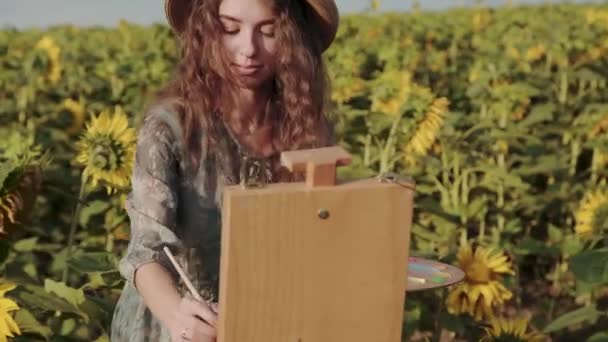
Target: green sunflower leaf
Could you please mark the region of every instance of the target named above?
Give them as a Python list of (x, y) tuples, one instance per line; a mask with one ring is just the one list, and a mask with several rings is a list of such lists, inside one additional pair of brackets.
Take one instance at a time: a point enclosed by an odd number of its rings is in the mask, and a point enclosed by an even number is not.
[(578, 280), (593, 285), (600, 285), (608, 283), (608, 248), (587, 251), (574, 255), (570, 260), (570, 268)]
[(15, 315), (15, 320), (18, 325), (23, 333), (30, 333), (39, 335), (43, 337), (48, 341), (53, 333), (51, 329), (47, 326), (41, 324), (31, 312), (24, 308), (20, 308)]
[(554, 332), (568, 327), (574, 325), (586, 322), (595, 322), (598, 318), (600, 314), (597, 310), (595, 306), (586, 306), (569, 312), (559, 317), (549, 324), (545, 328), (543, 332), (548, 333)]

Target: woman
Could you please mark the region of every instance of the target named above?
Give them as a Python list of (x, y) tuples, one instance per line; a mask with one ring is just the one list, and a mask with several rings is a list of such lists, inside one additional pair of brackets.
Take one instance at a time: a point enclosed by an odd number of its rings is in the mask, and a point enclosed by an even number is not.
[[(280, 151), (334, 145), (331, 126), (324, 116), (327, 90), (326, 75), (321, 56), (334, 39), (338, 24), (338, 13), (334, 0), (166, 0), (166, 11), (169, 22), (180, 38), (182, 54), (175, 79), (161, 93), (153, 106), (148, 109), (139, 132), (131, 192), (126, 205), (131, 222), (131, 239), (125, 256), (120, 260), (119, 269), (126, 283), (114, 313), (111, 341), (215, 341), (217, 317), (213, 302), (218, 298), (222, 187), (246, 181), (259, 182), (283, 182), (303, 180), (279, 165)], [(162, 251), (163, 246), (168, 246), (206, 302), (199, 302), (188, 296), (188, 291)]]

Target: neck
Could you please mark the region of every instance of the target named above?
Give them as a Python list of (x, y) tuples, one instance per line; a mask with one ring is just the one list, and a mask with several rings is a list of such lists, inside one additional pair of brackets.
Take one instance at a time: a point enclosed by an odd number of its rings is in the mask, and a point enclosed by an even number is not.
[(266, 87), (259, 89), (237, 89), (234, 96), (234, 103), (235, 107), (231, 113), (227, 113), (229, 120), (234, 120), (240, 122), (252, 122), (261, 123), (263, 122), (267, 104), (270, 96), (270, 89)]

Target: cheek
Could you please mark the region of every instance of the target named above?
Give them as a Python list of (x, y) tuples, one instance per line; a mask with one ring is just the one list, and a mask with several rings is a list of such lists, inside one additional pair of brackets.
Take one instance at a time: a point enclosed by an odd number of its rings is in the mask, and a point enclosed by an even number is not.
[(277, 55), (277, 45), (275, 40), (270, 40), (265, 42), (264, 50), (264, 56), (265, 62), (269, 65), (271, 65), (273, 69), (276, 64), (278, 58)]
[(221, 41), (222, 42), (222, 46), (227, 55), (232, 58), (236, 55), (237, 49), (238, 44), (237, 43), (235, 37), (228, 35), (224, 35)]

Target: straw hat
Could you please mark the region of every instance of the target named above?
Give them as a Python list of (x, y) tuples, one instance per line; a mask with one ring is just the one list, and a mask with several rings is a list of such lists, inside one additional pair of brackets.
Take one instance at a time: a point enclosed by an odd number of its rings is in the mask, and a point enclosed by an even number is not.
[[(335, 38), (339, 22), (339, 15), (337, 7), (334, 0), (299, 0), (305, 3), (306, 16), (312, 19), (310, 24), (320, 28), (321, 35), (320, 39), (322, 51), (325, 51), (331, 44)], [(173, 29), (178, 35), (182, 33), (185, 28), (186, 23), (193, 0), (165, 0), (165, 10), (168, 22)]]

